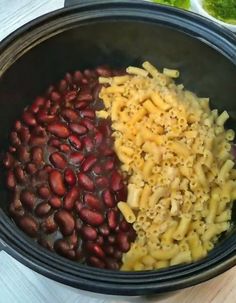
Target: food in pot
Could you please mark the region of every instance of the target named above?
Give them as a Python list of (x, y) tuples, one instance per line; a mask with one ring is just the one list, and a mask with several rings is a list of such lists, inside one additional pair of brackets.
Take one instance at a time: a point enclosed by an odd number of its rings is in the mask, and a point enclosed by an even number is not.
[(10, 136), (10, 146), (4, 161), (7, 171), (7, 185), (11, 192), (10, 214), (19, 227), (45, 247), (75, 261), (101, 268), (129, 270), (151, 270), (196, 261), (206, 256), (213, 247), (221, 234), (230, 228), (232, 202), (236, 196), (236, 171), (231, 150), (234, 133), (231, 129), (225, 130), (224, 125), (229, 116), (226, 111), (220, 114), (215, 110), (209, 109), (209, 99), (199, 97), (184, 89), (183, 84), (175, 84), (173, 79), (179, 77), (178, 70), (164, 69), (162, 73), (148, 62), (144, 62), (143, 68), (129, 66), (125, 72), (113, 71), (107, 67), (99, 67), (94, 70), (77, 71), (72, 75), (68, 73), (57, 86), (51, 86), (44, 97), (39, 97), (22, 113), (22, 119), (16, 121)]
[(101, 88), (100, 97), (104, 103), (106, 110), (104, 114), (111, 118), (116, 154), (122, 163), (121, 170), (128, 175), (128, 200), (118, 203), (118, 207), (128, 222), (133, 224), (137, 236), (129, 251), (123, 255), (122, 270), (150, 270), (200, 260), (213, 248), (221, 233), (227, 231), (230, 227), (232, 202), (236, 197), (236, 170), (231, 148), (235, 133), (232, 129), (225, 130), (224, 125), (229, 116), (225, 110), (220, 115), (216, 109), (210, 110), (208, 98), (200, 98), (185, 89), (182, 84), (176, 85), (172, 78), (177, 78), (180, 73), (176, 70), (164, 69), (163, 74), (148, 62), (144, 62), (143, 68), (127, 67), (127, 75), (116, 77), (100, 78), (100, 83), (107, 83), (109, 86)]
[(13, 130), (10, 134), (10, 146), (5, 158), (4, 163), (7, 170), (7, 186), (11, 191), (10, 214), (18, 226), (26, 233), (47, 248), (73, 260), (101, 268), (118, 269), (121, 264), (122, 253), (128, 251), (135, 235), (132, 225), (126, 222), (117, 206), (118, 201), (125, 201), (127, 196), (126, 176), (121, 174), (119, 161), (114, 151), (112, 133), (110, 121), (95, 117), (95, 110), (101, 108), (102, 104), (98, 97), (100, 86), (98, 82), (98, 76), (111, 76), (116, 74), (104, 67), (99, 67), (95, 70), (76, 71), (73, 75), (68, 72), (56, 87), (51, 86), (44, 97), (39, 97), (29, 106), (24, 111), (21, 118), (15, 122)]

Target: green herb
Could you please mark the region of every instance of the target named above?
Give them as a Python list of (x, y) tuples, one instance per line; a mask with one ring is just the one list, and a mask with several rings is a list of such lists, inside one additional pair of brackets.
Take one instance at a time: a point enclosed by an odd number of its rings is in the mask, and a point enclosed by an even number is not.
[(233, 24), (236, 24), (236, 0), (204, 0), (203, 5), (204, 9), (211, 15), (216, 18), (225, 22)]
[(179, 8), (188, 9), (190, 8), (190, 0), (153, 0), (153, 2), (154, 2), (162, 4), (174, 6)]

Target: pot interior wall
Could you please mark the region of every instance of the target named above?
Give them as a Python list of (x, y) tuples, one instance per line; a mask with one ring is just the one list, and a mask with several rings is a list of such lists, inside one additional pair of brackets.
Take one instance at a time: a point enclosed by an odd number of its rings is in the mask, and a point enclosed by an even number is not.
[[(50, 38), (23, 55), (4, 75), (0, 82), (0, 116), (1, 126), (0, 130), (1, 146), (1, 154), (5, 150), (8, 144), (8, 133), (14, 121), (20, 114), (25, 106), (31, 103), (35, 97), (43, 92), (49, 84), (57, 82), (68, 71), (96, 66), (100, 64), (108, 64), (115, 67), (127, 66), (131, 64), (138, 65), (147, 59), (159, 68), (165, 67), (176, 68), (181, 71), (180, 83), (184, 83), (185, 87), (195, 92), (201, 97), (210, 97), (212, 107), (220, 110), (227, 109), (232, 117), (228, 125), (236, 130), (236, 104), (235, 100), (236, 92), (236, 67), (215, 50), (198, 40), (173, 29), (150, 23), (116, 20), (112, 22), (93, 23), (71, 29)], [(1, 172), (0, 199), (0, 206), (6, 211), (7, 199), (3, 175)]]

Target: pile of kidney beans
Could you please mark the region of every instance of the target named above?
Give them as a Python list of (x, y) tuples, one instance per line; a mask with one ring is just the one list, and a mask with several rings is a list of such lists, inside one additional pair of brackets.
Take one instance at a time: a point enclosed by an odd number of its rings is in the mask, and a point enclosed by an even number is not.
[(127, 195), (126, 181), (119, 171), (119, 162), (114, 152), (110, 120), (97, 119), (94, 111), (103, 108), (102, 102), (98, 97), (101, 87), (98, 82), (98, 76), (112, 76), (120, 73), (116, 71), (112, 71), (107, 67), (100, 66), (94, 70), (77, 71), (72, 74), (68, 73), (56, 86), (50, 86), (44, 97), (37, 97), (33, 103), (24, 110), (21, 119), (17, 120), (10, 135), (10, 144), (9, 149), (5, 156), (4, 163), (7, 170), (6, 183), (11, 192), (9, 209), (11, 217), (22, 230), (46, 248), (72, 260), (100, 268), (120, 269), (122, 253), (129, 251), (130, 243), (135, 240), (135, 233), (131, 225), (126, 222), (116, 205), (118, 201), (126, 201)]

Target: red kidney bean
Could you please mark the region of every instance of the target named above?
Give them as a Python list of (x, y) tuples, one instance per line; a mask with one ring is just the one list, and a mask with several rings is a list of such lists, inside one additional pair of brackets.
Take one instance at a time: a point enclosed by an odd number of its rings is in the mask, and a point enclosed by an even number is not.
[(67, 163), (66, 158), (65, 160), (64, 156), (57, 152), (55, 152), (51, 154), (49, 158), (51, 162), (56, 168), (63, 169), (66, 167)]
[(75, 101), (75, 108), (79, 110), (86, 108), (88, 105), (89, 104), (85, 101)]
[(92, 95), (90, 95), (92, 94), (86, 91), (80, 91), (78, 97), (77, 96), (77, 101), (91, 102), (93, 99)]
[(37, 168), (35, 164), (31, 163), (27, 163), (26, 165), (26, 169), (27, 173), (30, 173), (28, 174), (33, 175), (37, 170)]
[(112, 174), (111, 179), (111, 188), (113, 191), (117, 191), (121, 190), (124, 186), (123, 180), (121, 174), (116, 171), (115, 170)]
[(71, 152), (71, 149), (69, 145), (67, 144), (61, 144), (59, 147), (60, 151), (64, 153), (68, 153)]
[(48, 173), (50, 173), (53, 169), (51, 165), (48, 164), (44, 166), (44, 171)]
[(50, 197), (51, 193), (51, 192), (48, 186), (47, 185), (43, 185), (38, 188), (38, 193), (41, 198), (46, 199)]
[[(53, 105), (49, 110), (50, 115), (54, 116), (52, 115), (56, 116), (56, 115), (59, 111), (60, 110), (60, 106), (57, 104)], [(56, 117), (55, 120), (57, 119)]]
[(68, 103), (74, 100), (75, 100), (75, 99), (77, 96), (77, 91), (75, 90), (73, 91), (71, 91), (65, 94), (64, 99), (65, 97), (65, 102)]
[(53, 90), (50, 94), (50, 99), (55, 102), (60, 102), (61, 100), (61, 96), (58, 92), (54, 91)]
[(66, 253), (65, 257), (70, 258), (68, 259), (74, 260), (76, 257), (76, 252), (74, 250), (70, 250)]
[(98, 227), (99, 233), (103, 236), (108, 236), (110, 233), (110, 229), (106, 223), (104, 223), (104, 224)]
[(82, 153), (78, 152), (73, 152), (72, 154), (71, 152), (69, 159), (70, 163), (76, 165), (81, 164), (81, 163), (84, 159), (84, 155)]
[(93, 209), (100, 210), (102, 209), (102, 206), (100, 201), (94, 194), (90, 193), (86, 193), (84, 196), (84, 201), (89, 207)]
[(116, 240), (115, 236), (113, 235), (109, 235), (107, 238), (108, 242), (111, 244), (115, 244)]
[(76, 121), (77, 121), (79, 116), (78, 115), (74, 110), (67, 108), (65, 110), (64, 108), (61, 112), (62, 117), (66, 120), (71, 122)]
[(24, 189), (23, 191), (22, 189), (20, 196), (20, 200), (24, 206), (25, 207), (31, 210), (34, 208), (36, 202), (36, 198), (34, 193), (26, 189)]
[(35, 126), (36, 124), (37, 123), (33, 113), (29, 112), (30, 111), (25, 111), (22, 116), (22, 118), (25, 124), (27, 124), (29, 126)]
[(89, 155), (84, 161), (81, 167), (81, 170), (84, 172), (88, 172), (93, 166), (97, 161), (97, 157), (94, 155)]
[(29, 144), (32, 146), (37, 145), (37, 146), (42, 145), (43, 145), (47, 142), (47, 138), (44, 136), (31, 136)]
[(118, 260), (121, 260), (122, 258), (123, 253), (119, 250), (117, 248), (114, 252), (113, 257)]
[(122, 231), (126, 232), (130, 229), (131, 225), (132, 224), (130, 224), (125, 220), (124, 219), (120, 222), (119, 226)]
[(4, 166), (8, 169), (13, 167), (14, 166), (15, 160), (11, 153), (7, 152), (3, 161)]
[(52, 207), (52, 208), (57, 209), (62, 207), (62, 202), (60, 198), (56, 196), (54, 196), (50, 198), (49, 203)]
[(46, 110), (39, 110), (37, 114), (37, 119), (39, 123), (51, 123), (55, 121), (56, 120), (56, 116), (53, 114), (49, 114), (44, 111)]
[(75, 222), (73, 217), (70, 212), (69, 212), (65, 210), (59, 210), (54, 216), (55, 220), (59, 226), (60, 230), (64, 236), (67, 236), (71, 235), (75, 227)]
[(27, 144), (29, 141), (31, 136), (30, 133), (29, 129), (26, 127), (22, 127), (20, 131), (19, 130), (19, 135), (22, 142), (22, 143)]
[(17, 166), (14, 171), (17, 181), (21, 183), (25, 181), (26, 178), (24, 170), (19, 166)]
[(91, 152), (93, 150), (94, 146), (92, 139), (89, 137), (84, 137), (82, 140), (82, 144), (84, 148), (85, 148), (87, 152)]
[(74, 171), (72, 170), (73, 169), (67, 168), (64, 173), (64, 178), (66, 183), (71, 186), (75, 185), (76, 181), (76, 177)]
[(6, 184), (7, 186), (10, 190), (14, 190), (16, 186), (16, 181), (13, 171), (12, 172), (11, 170), (7, 172)]
[(89, 83), (88, 79), (84, 77), (81, 79), (81, 83), (86, 85), (87, 84)]
[(9, 152), (14, 153), (16, 152), (16, 148), (12, 146), (9, 146), (9, 150), (8, 148)]
[(88, 109), (84, 109), (80, 111), (80, 114), (82, 118), (94, 119), (95, 118), (95, 114), (94, 110)]
[(93, 172), (97, 175), (101, 174), (102, 172), (102, 167), (101, 166), (97, 164), (97, 166), (96, 164), (93, 168)]
[(116, 211), (113, 209), (109, 209), (107, 213), (107, 219), (108, 225), (111, 229), (115, 229), (117, 227), (118, 223), (118, 215), (117, 211)]
[(40, 97), (37, 97), (33, 104), (34, 105), (40, 108), (41, 107), (45, 104), (46, 101), (45, 98), (38, 96)]
[(97, 78), (98, 74), (97, 76), (96, 70), (86, 69), (84, 70), (84, 74), (88, 79), (93, 78)]
[(113, 195), (109, 189), (107, 189), (103, 191), (102, 195), (104, 204), (108, 207), (111, 208), (115, 206), (116, 204), (116, 202)]
[(70, 249), (75, 249), (78, 244), (78, 239), (77, 232), (74, 230), (72, 234), (72, 236), (71, 234), (68, 238), (68, 241), (70, 245)]
[(109, 186), (109, 182), (107, 178), (108, 177), (101, 176), (103, 177), (97, 177), (95, 182), (97, 187), (102, 188), (107, 188)]
[(82, 144), (79, 138), (75, 135), (70, 135), (69, 137), (69, 141), (70, 143), (74, 148), (79, 150), (80, 148), (81, 150)]
[(94, 130), (95, 126), (94, 126), (93, 122), (85, 118), (81, 120), (80, 123), (81, 124), (85, 126), (88, 130)]
[(114, 250), (115, 252), (114, 246), (108, 245), (109, 246), (105, 246), (104, 249), (105, 253), (108, 255), (112, 256), (114, 254)]
[(115, 260), (117, 259), (110, 258), (106, 258), (105, 262), (106, 264), (106, 268), (113, 270), (117, 270), (119, 269), (119, 265), (117, 261)]
[(89, 191), (93, 191), (94, 189), (94, 185), (93, 181), (90, 177), (83, 173), (78, 173), (78, 175), (77, 176), (79, 185), (83, 187), (85, 189)]
[(116, 195), (117, 201), (126, 201), (127, 199), (127, 188), (124, 186), (121, 190), (117, 191), (116, 190)]
[(66, 190), (64, 183), (62, 174), (58, 171), (56, 170), (52, 170), (49, 175), (49, 183), (51, 188), (53, 192), (59, 196), (63, 196), (65, 194)]
[(103, 140), (103, 134), (100, 132), (96, 132), (94, 135), (94, 142), (96, 146), (102, 145), (101, 144)]
[(48, 111), (52, 105), (52, 104), (51, 100), (47, 99), (49, 100), (46, 100), (45, 105), (43, 107), (44, 110)]
[(86, 248), (88, 252), (92, 254), (97, 256), (98, 257), (102, 259), (105, 257), (105, 254), (102, 248), (96, 243), (91, 242), (87, 242), (86, 244)]
[(41, 181), (42, 182), (48, 179), (48, 171), (43, 168), (39, 170), (38, 170), (36, 174), (37, 181)]
[(17, 153), (18, 157), (21, 162), (28, 162), (30, 158), (30, 155), (25, 146), (19, 146), (17, 149)]
[(101, 145), (99, 148), (100, 151), (103, 156), (114, 156), (114, 150), (112, 148), (105, 145)]
[(130, 248), (130, 244), (127, 234), (124, 232), (119, 232), (117, 236), (116, 237), (116, 241), (120, 251), (123, 252), (127, 252)]
[(34, 164), (38, 165), (42, 164), (43, 160), (43, 149), (40, 147), (33, 147), (31, 151), (31, 159)]
[(96, 242), (99, 246), (103, 246), (104, 244), (104, 240), (103, 236), (99, 235), (96, 240)]
[(64, 256), (66, 256), (67, 252), (69, 251), (70, 247), (69, 243), (65, 240), (63, 239), (59, 239), (54, 243), (54, 247), (55, 251), (56, 251), (60, 254)]
[(93, 92), (93, 97), (96, 102), (99, 98), (99, 94), (101, 90), (102, 86), (101, 84), (96, 84), (94, 88), (92, 94)]
[(75, 133), (79, 135), (82, 135), (86, 133), (87, 132), (87, 128), (84, 126), (78, 123), (71, 123), (69, 127), (70, 127), (71, 130)]
[(41, 223), (41, 228), (46, 234), (50, 234), (55, 232), (56, 231), (58, 227), (54, 220), (55, 219), (51, 216), (47, 218)]
[(104, 267), (105, 269), (105, 263), (101, 260), (98, 258), (94, 256), (92, 256), (88, 258), (88, 263), (92, 266), (103, 269)]
[(58, 87), (59, 92), (64, 93), (66, 91), (67, 87), (68, 86), (66, 81), (64, 79), (60, 81)]
[(101, 225), (104, 221), (104, 218), (102, 214), (96, 211), (90, 210), (86, 208), (82, 208), (79, 213), (81, 219), (88, 224), (89, 224), (93, 226), (97, 226)]
[(112, 75), (112, 73), (110, 69), (105, 65), (101, 66), (100, 66), (96, 68), (96, 71), (99, 76), (104, 77), (111, 77)]
[(51, 209), (51, 207), (47, 202), (43, 202), (39, 204), (38, 204), (36, 208), (35, 209), (35, 214), (39, 217), (43, 217), (48, 215)]
[(115, 166), (114, 159), (109, 159), (111, 160), (108, 160), (105, 162), (103, 167), (105, 171), (109, 171), (113, 170)]
[(19, 200), (15, 200), (15, 201), (10, 203), (9, 210), (10, 215), (16, 219), (16, 220), (21, 217), (24, 216), (25, 212), (20, 201)]
[(60, 146), (61, 142), (59, 139), (53, 138), (49, 140), (48, 143), (49, 145), (57, 148)]
[(18, 224), (21, 229), (31, 237), (36, 237), (36, 236), (38, 232), (38, 225), (36, 221), (33, 217), (27, 216), (26, 215), (24, 216), (19, 218), (18, 220)]
[(63, 138), (68, 138), (70, 134), (70, 132), (66, 124), (65, 124), (61, 122), (54, 122), (50, 123), (47, 127), (47, 130), (58, 137)]
[[(76, 219), (75, 227), (77, 231), (80, 231), (83, 225), (83, 221), (81, 219), (77, 218)], [(76, 206), (78, 205), (77, 203)]]
[(111, 129), (110, 125), (106, 122), (106, 119), (105, 121), (101, 120), (103, 121), (99, 124), (98, 128), (100, 132), (105, 136), (103, 137), (111, 137), (112, 132)]
[(22, 125), (21, 121), (17, 120), (16, 120), (14, 124), (14, 128), (16, 132), (19, 132), (21, 130), (22, 126)]
[(11, 132), (10, 137), (11, 144), (16, 147), (20, 145), (21, 143), (20, 139), (19, 138), (17, 133), (15, 132)]
[(76, 200), (78, 199), (80, 192), (78, 188), (74, 186), (65, 196), (64, 199), (64, 205), (63, 205), (65, 209), (70, 210), (72, 210), (74, 206)]
[(83, 76), (81, 72), (79, 71), (75, 71), (73, 75), (73, 82), (77, 84), (82, 80)]
[(97, 232), (96, 229), (90, 226), (85, 225), (85, 227), (84, 225), (81, 229), (81, 233), (82, 237), (86, 240), (91, 240), (89, 241), (96, 240), (97, 236)]

